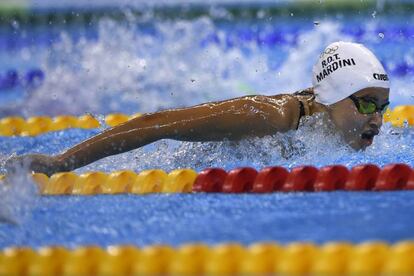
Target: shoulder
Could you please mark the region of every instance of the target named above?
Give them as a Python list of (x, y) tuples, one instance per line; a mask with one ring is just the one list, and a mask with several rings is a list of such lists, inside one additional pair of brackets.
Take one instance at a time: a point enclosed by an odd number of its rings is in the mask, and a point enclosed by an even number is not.
[(269, 107), (269, 113), (273, 119), (273, 121), (278, 121), (282, 129), (285, 130), (296, 129), (299, 121), (300, 115), (300, 102), (297, 96), (293, 94), (278, 94), (280, 95), (267, 96), (257, 95), (259, 96), (254, 96), (254, 100), (260, 102), (265, 105)]
[(298, 97), (294, 94), (278, 94), (280, 95), (266, 96), (269, 102), (270, 102), (276, 106), (282, 108), (291, 110), (289, 109), (291, 109), (298, 106), (299, 102), (299, 101)]

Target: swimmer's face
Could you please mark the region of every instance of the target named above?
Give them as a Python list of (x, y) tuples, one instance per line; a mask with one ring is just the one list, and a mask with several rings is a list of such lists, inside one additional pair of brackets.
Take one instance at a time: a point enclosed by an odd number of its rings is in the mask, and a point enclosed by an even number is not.
[[(349, 97), (339, 102), (329, 106), (329, 113), (332, 120), (336, 126), (341, 132), (346, 142), (353, 148), (357, 150), (364, 149), (373, 143), (374, 136), (377, 135), (382, 124), (382, 114), (379, 110), (371, 114), (363, 114), (359, 112), (357, 107), (353, 100), (352, 101)], [(378, 108), (384, 106), (389, 102), (389, 89), (376, 87), (374, 88), (365, 88), (353, 94), (355, 100), (356, 99), (361, 98), (365, 100), (374, 102)]]

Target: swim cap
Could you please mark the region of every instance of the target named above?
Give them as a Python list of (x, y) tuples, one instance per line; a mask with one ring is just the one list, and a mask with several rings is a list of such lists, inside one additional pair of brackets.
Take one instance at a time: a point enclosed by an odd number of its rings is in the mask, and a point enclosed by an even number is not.
[(323, 104), (328, 105), (335, 103), (343, 99), (364, 88), (373, 87), (389, 88), (389, 80), (384, 68), (380, 62), (372, 52), (363, 45), (355, 43), (339, 41), (331, 44), (327, 46), (320, 56), (317, 62), (313, 67), (313, 85), (316, 96), (316, 101)]

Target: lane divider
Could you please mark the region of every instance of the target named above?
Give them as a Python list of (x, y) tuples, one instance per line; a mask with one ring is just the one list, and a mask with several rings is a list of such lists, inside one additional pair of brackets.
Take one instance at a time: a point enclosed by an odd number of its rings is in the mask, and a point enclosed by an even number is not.
[[(45, 116), (35, 116), (26, 119), (22, 117), (16, 116), (7, 117), (0, 119), (0, 136), (36, 136), (48, 132), (62, 130), (70, 128), (78, 128), (91, 129), (100, 127), (99, 121), (91, 115), (84, 115), (79, 117), (67, 115), (63, 115), (52, 118)], [(414, 105), (396, 106), (393, 110), (388, 109), (384, 116), (384, 122), (390, 122), (394, 127), (414, 126)], [(132, 115), (128, 115), (119, 113), (113, 113), (115, 114), (110, 114), (105, 117), (105, 123), (111, 127), (115, 126), (142, 115), (140, 112)]]
[(393, 110), (389, 109), (384, 113), (383, 117), (383, 121), (391, 123), (393, 126), (398, 127), (402, 127), (406, 125), (409, 126), (414, 126), (414, 105), (399, 105), (401, 106), (396, 106)]
[(82, 246), (70, 250), (62, 246), (43, 247), (36, 250), (26, 247), (14, 247), (3, 249), (0, 253), (0, 275), (111, 275), (198, 275), (296, 275), (414, 275), (414, 241), (403, 241), (393, 244), (388, 244), (384, 242), (374, 241), (357, 244), (353, 244), (345, 242), (330, 242), (319, 246), (312, 243), (292, 243), (285, 245), (274, 243), (257, 243), (247, 246), (236, 243), (221, 244), (213, 246), (202, 244), (186, 244), (175, 248), (167, 245), (156, 245), (140, 248), (129, 245), (111, 246), (104, 248), (93, 246)]
[(25, 74), (23, 74), (15, 69), (11, 69), (4, 72), (0, 73), (0, 93), (6, 93), (14, 89), (19, 87), (24, 88), (36, 88), (42, 84), (45, 78), (45, 74), (42, 70), (38, 68), (28, 70)]
[[(139, 195), (157, 193), (262, 193), (285, 192), (325, 192), (342, 190), (347, 191), (381, 191), (414, 190), (414, 171), (408, 164), (388, 164), (382, 168), (372, 164), (358, 165), (349, 170), (346, 166), (334, 165), (318, 168), (311, 166), (302, 166), (294, 168), (290, 171), (285, 168), (276, 166), (272, 167), (267, 167), (259, 171), (249, 167), (236, 168), (228, 172), (220, 168), (209, 168), (198, 173), (191, 169), (178, 169), (167, 173), (160, 169), (146, 170), (138, 173), (128, 170), (115, 171), (111, 173), (97, 172), (89, 172), (79, 175), (72, 172), (65, 172), (57, 173), (49, 177), (44, 174), (38, 173), (32, 174), (33, 179), (37, 184), (42, 195), (85, 195), (108, 194), (135, 194)], [(0, 184), (7, 184), (6, 176), (0, 176)]]
[[(68, 115), (64, 115), (60, 116), (57, 116), (53, 118), (45, 116), (37, 116), (26, 119), (22, 117), (16, 116), (6, 117), (0, 120), (0, 136), (36, 136), (47, 132), (63, 130), (71, 128), (77, 128), (90, 129), (99, 128), (101, 125), (97, 119), (90, 115), (84, 115), (79, 117)], [(128, 115), (115, 113), (114, 114), (110, 114), (105, 117), (105, 123), (111, 127), (115, 126), (142, 115), (143, 114), (137, 113), (132, 115)]]

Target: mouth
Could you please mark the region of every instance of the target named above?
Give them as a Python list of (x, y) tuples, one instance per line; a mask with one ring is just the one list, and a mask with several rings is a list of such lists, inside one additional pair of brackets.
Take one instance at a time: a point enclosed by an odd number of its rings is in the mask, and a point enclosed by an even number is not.
[(369, 130), (367, 131), (366, 131), (361, 134), (361, 138), (363, 142), (364, 145), (367, 146), (371, 145), (373, 141), (374, 136), (378, 135), (379, 131), (377, 130)]

